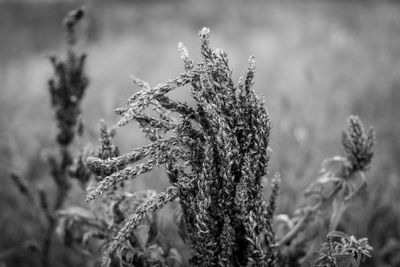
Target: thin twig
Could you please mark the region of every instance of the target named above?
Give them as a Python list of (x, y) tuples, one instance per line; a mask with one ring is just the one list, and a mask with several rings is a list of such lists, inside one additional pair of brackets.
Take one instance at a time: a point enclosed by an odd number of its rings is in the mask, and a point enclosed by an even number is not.
[(278, 242), (277, 246), (280, 247), (284, 245), (290, 244), (290, 243), (299, 233), (303, 228), (303, 227), (308, 219), (318, 211), (322, 205), (326, 203), (326, 202), (337, 194), (342, 187), (342, 183), (340, 183), (336, 185), (336, 186), (329, 196), (320, 200), (320, 202), (319, 202), (310, 208), (306, 209), (304, 214), (303, 215), (292, 229)]

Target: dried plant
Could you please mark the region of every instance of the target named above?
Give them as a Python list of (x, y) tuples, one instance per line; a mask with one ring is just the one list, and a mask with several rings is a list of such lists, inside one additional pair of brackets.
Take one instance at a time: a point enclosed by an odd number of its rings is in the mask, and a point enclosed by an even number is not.
[[(246, 74), (235, 84), (232, 79), (232, 71), (229, 67), (227, 54), (221, 49), (212, 50), (209, 46), (209, 28), (203, 28), (200, 32), (202, 62), (194, 63), (182, 43), (178, 45), (184, 64), (184, 72), (175, 78), (154, 87), (133, 76), (133, 81), (142, 89), (130, 97), (126, 106), (115, 110), (121, 117), (117, 126), (122, 127), (135, 120), (149, 140), (149, 144), (120, 155), (118, 147), (112, 143), (117, 128), (108, 128), (103, 120), (100, 124), (100, 148), (94, 153), (82, 153), (73, 158), (70, 148), (76, 135), (81, 135), (83, 130), (80, 104), (89, 82), (84, 69), (86, 55), (75, 52), (76, 26), (85, 14), (82, 8), (69, 13), (64, 22), (67, 44), (66, 60), (50, 57), (55, 73), (49, 84), (50, 94), (58, 129), (57, 142), (61, 155), (48, 155), (48, 159), (57, 190), (55, 202), (51, 204), (47, 193), (36, 189), (21, 177), (13, 174), (11, 178), (19, 189), (42, 213), (46, 225), (42, 249), (42, 266), (50, 266), (50, 251), (55, 230), (65, 245), (93, 258), (104, 248), (103, 263), (108, 266), (181, 266), (185, 264), (180, 253), (163, 235), (158, 211), (173, 200), (178, 206), (175, 218), (182, 241), (191, 248), (190, 266), (299, 266), (306, 263), (317, 266), (359, 266), (363, 259), (370, 256), (371, 248), (365, 239), (358, 240), (341, 232), (335, 231), (352, 198), (366, 186), (364, 174), (369, 168), (373, 157), (374, 133), (372, 129), (366, 131), (358, 117), (351, 116), (342, 138), (345, 155), (329, 158), (323, 162), (320, 177), (305, 190), (305, 204), (297, 209), (293, 218), (286, 215), (274, 216), (279, 190), (279, 174), (271, 179), (270, 196), (267, 202), (263, 200), (263, 177), (268, 176), (270, 121), (263, 99), (254, 92), (255, 59), (251, 56)], [(131, 193), (126, 191), (124, 184), (142, 174), (150, 172), (157, 167), (164, 167), (171, 185), (160, 193), (150, 190)], [(102, 196), (90, 209), (79, 207), (62, 207), (71, 185), (69, 178), (75, 178), (84, 186), (88, 185), (87, 201), (92, 201)], [(189, 87), (195, 104), (191, 106), (171, 99), (167, 93), (182, 87)], [(322, 244), (317, 259), (314, 254)], [(322, 242), (328, 232), (328, 242)], [(328, 219), (329, 229), (323, 228)]]
[[(83, 18), (85, 11), (81, 8), (70, 12), (64, 20), (65, 34), (67, 46), (67, 54), (65, 60), (61, 60), (55, 56), (51, 56), (50, 59), (55, 73), (53, 78), (48, 82), (51, 99), (51, 103), (54, 110), (59, 132), (57, 136), (57, 140), (60, 146), (67, 147), (73, 141), (81, 112), (80, 103), (83, 97), (88, 84), (88, 79), (84, 71), (86, 54), (80, 54), (75, 51), (75, 47), (77, 42), (76, 31), (76, 27), (79, 21)], [(79, 125), (80, 129), (83, 126)]]
[[(65, 245), (96, 260), (103, 244), (111, 242), (122, 226), (125, 220), (133, 213), (141, 213), (139, 208), (143, 204), (153, 200), (156, 195), (156, 191), (148, 190), (131, 193), (121, 191), (119, 187), (115, 186), (108, 192), (105, 198), (90, 209), (79, 207), (68, 207), (58, 212), (59, 222), (57, 231), (64, 245)], [(121, 245), (117, 256), (110, 259), (110, 266), (182, 266), (182, 258), (177, 249), (173, 247), (160, 230), (161, 225), (161, 221), (155, 212), (153, 213), (148, 212), (141, 214), (141, 224), (133, 231), (127, 234), (125, 243)], [(105, 121), (100, 121), (100, 147), (97, 152), (91, 155), (101, 159), (106, 159), (119, 156), (119, 151), (112, 141), (115, 134), (115, 129), (109, 130), (106, 126)], [(94, 181), (100, 181), (109, 174), (106, 172), (99, 172), (94, 177)], [(81, 165), (85, 175), (93, 176), (86, 166), (86, 162), (83, 160)]]
[[(10, 175), (12, 179), (19, 189), (21, 193), (25, 195), (31, 203), (35, 204), (38, 209), (44, 216), (44, 228), (43, 243), (41, 249), (41, 258), (42, 266), (46, 267), (50, 265), (50, 254), (55, 229), (57, 225), (57, 219), (56, 212), (62, 207), (70, 188), (70, 184), (69, 177), (82, 178), (82, 176), (72, 176), (78, 173), (70, 170), (73, 166), (73, 157), (69, 149), (72, 142), (76, 134), (81, 134), (83, 130), (83, 126), (80, 119), (81, 111), (80, 104), (88, 84), (88, 79), (84, 71), (86, 55), (77, 53), (75, 47), (77, 42), (76, 29), (79, 22), (83, 17), (85, 13), (83, 8), (71, 11), (64, 20), (65, 35), (67, 47), (67, 54), (65, 60), (61, 60), (55, 56), (49, 57), (54, 70), (54, 76), (50, 79), (48, 83), (52, 107), (55, 112), (55, 117), (58, 128), (58, 132), (56, 140), (58, 145), (59, 155), (51, 154), (47, 155), (47, 160), (51, 170), (51, 175), (56, 185), (56, 190), (54, 203), (49, 203), (50, 196), (53, 192), (45, 192), (42, 190), (35, 190), (33, 185), (21, 177), (15, 174)], [(82, 167), (78, 171), (83, 172)]]
[[(250, 64), (246, 74), (237, 85), (233, 82), (226, 53), (220, 49), (210, 50), (209, 45), (209, 29), (200, 30), (202, 62), (195, 64), (190, 58), (187, 50), (181, 43), (179, 47), (186, 71), (174, 79), (152, 88), (144, 81), (134, 78), (134, 82), (143, 89), (128, 99), (128, 106), (116, 110), (122, 116), (118, 126), (123, 126), (133, 120), (137, 121), (152, 143), (121, 156), (104, 159), (93, 157), (88, 159), (88, 165), (95, 174), (108, 174), (88, 193), (87, 200), (91, 201), (109, 191), (116, 185), (150, 171), (155, 167), (164, 165), (169, 174), (171, 186), (138, 208), (135, 213), (125, 220), (124, 225), (107, 249), (105, 257), (110, 257), (124, 245), (130, 235), (147, 213), (157, 211), (174, 199), (178, 199), (181, 207), (188, 238), (195, 254), (190, 261), (191, 266), (272, 266), (274, 261), (274, 235), (271, 227), (272, 215), (274, 211), (277, 186), (269, 206), (262, 200), (262, 177), (267, 174), (270, 119), (262, 100), (252, 88), (255, 71), (254, 57), (250, 57)], [(169, 98), (166, 93), (189, 84), (196, 106), (192, 107)], [(151, 112), (159, 115), (152, 117)]]
[[(375, 140), (375, 135), (373, 129), (365, 130), (361, 121), (357, 116), (350, 116), (348, 120), (348, 128), (343, 132), (342, 143), (345, 152), (345, 156), (337, 156), (327, 159), (323, 162), (320, 177), (307, 188), (304, 194), (306, 202), (303, 206), (297, 209), (293, 218), (289, 219), (283, 216), (277, 216), (281, 229), (284, 225), (288, 230), (284, 236), (280, 237), (278, 244), (282, 255), (288, 261), (304, 262), (311, 258), (314, 252), (322, 242), (322, 237), (326, 235), (324, 219), (328, 217), (329, 223), (328, 231), (335, 231), (352, 198), (362, 189), (366, 187), (364, 172), (369, 169), (373, 155), (373, 147)], [(329, 211), (327, 217), (325, 212)]]
[(360, 266), (361, 262), (367, 257), (371, 257), (372, 247), (368, 243), (367, 237), (357, 240), (354, 236), (350, 236), (342, 232), (336, 231), (332, 231), (327, 235), (328, 239), (328, 242), (325, 242), (320, 250), (321, 255), (316, 262), (316, 267), (336, 267), (334, 266), (342, 267), (340, 266), (356, 267)]

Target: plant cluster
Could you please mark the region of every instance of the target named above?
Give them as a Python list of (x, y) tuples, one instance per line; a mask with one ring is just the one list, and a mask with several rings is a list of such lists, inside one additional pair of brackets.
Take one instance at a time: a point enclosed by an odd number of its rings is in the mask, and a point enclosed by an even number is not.
[[(267, 170), (270, 155), (269, 141), (271, 129), (270, 119), (263, 98), (257, 95), (253, 87), (255, 71), (255, 57), (250, 57), (247, 71), (237, 84), (233, 81), (227, 55), (222, 49), (211, 49), (209, 45), (209, 28), (203, 28), (200, 32), (202, 62), (194, 63), (185, 46), (179, 43), (179, 49), (184, 65), (184, 72), (175, 78), (154, 87), (134, 76), (133, 81), (142, 89), (130, 97), (126, 106), (115, 110), (121, 117), (118, 123), (119, 128), (135, 120), (149, 140), (149, 144), (121, 155), (113, 140), (116, 128), (108, 129), (103, 120), (100, 126), (100, 148), (88, 155), (79, 154), (74, 160), (69, 148), (76, 134), (82, 134), (81, 111), (80, 104), (89, 82), (84, 70), (85, 54), (76, 53), (76, 26), (85, 13), (79, 9), (70, 13), (64, 21), (68, 49), (66, 61), (50, 57), (55, 73), (49, 84), (50, 94), (58, 129), (57, 141), (61, 156), (49, 156), (51, 171), (57, 189), (55, 202), (51, 207), (45, 192), (34, 193), (28, 183), (16, 175), (11, 175), (19, 189), (27, 198), (36, 202), (45, 215), (47, 226), (42, 248), (42, 266), (49, 266), (49, 254), (55, 229), (65, 245), (83, 254), (95, 257), (103, 249), (103, 264), (109, 266), (184, 266), (186, 261), (176, 247), (163, 235), (158, 211), (171, 201), (178, 206), (175, 217), (181, 239), (192, 250), (189, 266), (309, 266), (359, 266), (365, 257), (369, 257), (372, 249), (365, 238), (358, 240), (336, 230), (352, 198), (366, 186), (364, 174), (369, 168), (373, 157), (374, 133), (372, 129), (366, 131), (358, 117), (351, 116), (342, 138), (345, 155), (332, 157), (323, 162), (320, 176), (305, 191), (303, 205), (298, 208), (292, 218), (284, 214), (274, 216), (279, 190), (279, 174), (271, 179), (269, 200), (263, 200), (264, 177), (270, 177)], [(170, 185), (160, 194), (150, 190), (131, 193), (126, 191), (124, 184), (149, 171), (161, 166), (167, 173)], [(98, 199), (90, 209), (79, 207), (62, 207), (71, 186), (69, 178), (74, 178), (88, 188), (87, 201)], [(169, 92), (189, 87), (194, 105), (176, 101), (168, 96)], [(324, 243), (322, 238), (328, 235), (328, 241)]]
[[(372, 149), (375, 141), (375, 135), (372, 129), (366, 131), (360, 119), (355, 116), (350, 116), (348, 120), (348, 128), (343, 132), (342, 139), (342, 145), (345, 152), (345, 156), (337, 156), (324, 160), (322, 164), (321, 175), (304, 191), (305, 203), (295, 211), (295, 216), (291, 218), (281, 215), (277, 216), (277, 227), (287, 229), (279, 232), (285, 232), (279, 239), (278, 245), (281, 249), (281, 254), (288, 259), (295, 259), (296, 261), (305, 262), (313, 258), (314, 252), (322, 243), (322, 238), (327, 231), (335, 231), (352, 198), (361, 190), (366, 187), (366, 183), (364, 173), (369, 168), (373, 155)], [(324, 226), (328, 223), (328, 229)]]
[[(200, 33), (203, 62), (195, 64), (190, 58), (186, 48), (181, 43), (179, 47), (186, 71), (174, 79), (152, 88), (147, 83), (136, 78), (133, 80), (143, 89), (128, 99), (128, 107), (116, 110), (122, 116), (118, 126), (123, 126), (133, 120), (137, 121), (152, 143), (121, 156), (109, 159), (89, 158), (88, 165), (95, 174), (107, 174), (96, 187), (89, 192), (87, 200), (92, 200), (120, 183), (152, 170), (156, 166), (164, 165), (170, 173), (171, 186), (151, 200), (145, 203), (130, 217), (126, 221), (107, 251), (110, 256), (125, 242), (134, 228), (139, 224), (146, 213), (158, 210), (168, 202), (178, 198), (180, 204), (189, 242), (195, 253), (190, 262), (192, 266), (265, 266), (272, 265), (274, 261), (274, 236), (271, 226), (273, 211), (275, 207), (273, 197), (269, 205), (262, 200), (262, 177), (267, 174), (270, 120), (262, 99), (256, 95), (252, 88), (255, 69), (254, 58), (250, 57), (250, 65), (246, 74), (237, 85), (233, 82), (226, 53), (222, 49), (210, 50), (209, 45), (209, 29), (204, 28)], [(167, 96), (168, 92), (186, 85), (190, 85), (195, 107), (174, 101)], [(152, 110), (158, 117), (149, 115)]]
[(327, 235), (328, 239), (328, 242), (323, 243), (319, 253), (323, 255), (316, 261), (316, 267), (326, 267), (343, 266), (356, 267), (360, 265), (362, 261), (367, 257), (371, 257), (372, 247), (368, 244), (368, 240), (366, 238), (362, 238), (358, 240), (353, 236), (350, 236), (342, 232), (338, 231), (332, 231)]
[[(133, 80), (143, 89), (129, 98), (127, 107), (115, 110), (122, 116), (118, 126), (123, 126), (133, 120), (137, 121), (152, 143), (122, 156), (108, 159), (88, 158), (88, 165), (93, 172), (107, 174), (96, 187), (90, 190), (86, 200), (91, 200), (106, 192), (115, 185), (149, 171), (157, 166), (164, 165), (167, 171), (175, 174), (169, 176), (172, 186), (151, 200), (143, 204), (126, 222), (106, 251), (106, 257), (112, 256), (124, 243), (146, 213), (161, 209), (169, 200), (178, 199), (182, 210), (182, 217), (188, 243), (195, 252), (189, 264), (196, 266), (279, 266), (309, 261), (322, 242), (321, 238), (325, 233), (321, 212), (330, 208), (329, 231), (335, 230), (352, 197), (365, 186), (364, 171), (368, 170), (373, 155), (374, 133), (372, 129), (365, 131), (361, 121), (355, 116), (349, 117), (348, 128), (343, 134), (342, 142), (346, 155), (342, 157), (337, 156), (324, 161), (320, 176), (305, 192), (306, 204), (298, 209), (295, 217), (286, 221), (287, 231), (281, 236), (276, 237), (273, 228), (274, 217), (275, 203), (279, 186), (277, 182), (273, 182), (272, 195), (267, 205), (262, 198), (262, 177), (267, 174), (270, 120), (262, 99), (257, 96), (252, 88), (255, 70), (254, 58), (250, 58), (250, 65), (246, 74), (237, 85), (233, 84), (226, 54), (220, 49), (210, 50), (208, 38), (209, 30), (205, 27), (200, 33), (203, 62), (194, 65), (184, 45), (179, 46), (186, 71), (175, 79), (152, 88), (144, 81), (134, 77)], [(192, 107), (172, 100), (166, 94), (175, 89), (189, 84), (196, 106)], [(148, 115), (152, 110), (158, 117)]]
[[(104, 245), (112, 242), (115, 236), (123, 226), (124, 220), (140, 209), (141, 205), (151, 200), (156, 196), (156, 192), (152, 190), (148, 190), (131, 193), (121, 191), (119, 186), (114, 186), (100, 202), (95, 205), (90, 209), (72, 206), (58, 212), (59, 222), (57, 230), (64, 244), (69, 247), (74, 248), (77, 252), (94, 258), (98, 258), (98, 253)], [(109, 266), (182, 266), (182, 257), (178, 251), (159, 230), (162, 225), (161, 220), (156, 212), (148, 212), (142, 216), (141, 226), (139, 225), (127, 235), (125, 243), (121, 245), (116, 256), (109, 259)], [(112, 141), (115, 131), (114, 129), (109, 130), (104, 121), (100, 121), (100, 146), (97, 152), (91, 155), (97, 158), (104, 159), (114, 158), (119, 156), (119, 151)], [(94, 181), (100, 181), (109, 174), (101, 171), (95, 174), (89, 171), (86, 165), (86, 161), (82, 161), (82, 169), (86, 178), (87, 174)]]

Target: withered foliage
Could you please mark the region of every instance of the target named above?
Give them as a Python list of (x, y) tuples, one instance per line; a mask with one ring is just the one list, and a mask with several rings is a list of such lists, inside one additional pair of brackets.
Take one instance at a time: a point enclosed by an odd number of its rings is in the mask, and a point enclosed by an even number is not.
[[(106, 251), (110, 256), (121, 246), (146, 213), (161, 209), (168, 202), (178, 198), (180, 204), (190, 243), (195, 253), (190, 262), (192, 266), (272, 266), (274, 259), (274, 236), (271, 226), (272, 217), (275, 206), (276, 189), (269, 206), (262, 198), (262, 178), (267, 174), (270, 127), (270, 118), (264, 106), (263, 99), (255, 94), (253, 87), (255, 71), (255, 60), (251, 57), (246, 75), (240, 79), (238, 85), (233, 82), (226, 53), (220, 49), (212, 50), (209, 46), (209, 29), (205, 28), (200, 31), (202, 62), (195, 64), (190, 58), (186, 48), (180, 43), (179, 47), (186, 71), (173, 80), (151, 87), (145, 82), (134, 77), (134, 82), (141, 87), (140, 91), (129, 98), (127, 107), (116, 110), (122, 117), (118, 125), (122, 127), (133, 120), (137, 121), (150, 140), (150, 144), (123, 155), (107, 159), (89, 158), (87, 163), (93, 172), (107, 174), (87, 196), (87, 200), (91, 201), (112, 189), (115, 185), (130, 180), (159, 166), (165, 166), (170, 175), (171, 186), (138, 208), (134, 214), (126, 220), (124, 225)], [(166, 93), (187, 85), (190, 89), (195, 103), (194, 107), (175, 101), (169, 97)]]

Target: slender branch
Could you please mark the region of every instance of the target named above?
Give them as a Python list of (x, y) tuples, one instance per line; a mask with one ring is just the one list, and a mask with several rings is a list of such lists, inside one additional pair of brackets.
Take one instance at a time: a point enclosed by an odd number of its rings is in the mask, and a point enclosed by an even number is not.
[(305, 208), (305, 212), (303, 215), (292, 229), (278, 242), (277, 246), (280, 247), (284, 245), (290, 244), (290, 243), (300, 232), (308, 219), (318, 211), (322, 205), (326, 203), (326, 202), (337, 194), (342, 187), (342, 183), (338, 183), (334, 189), (329, 196), (322, 199), (319, 202), (313, 206), (309, 208)]
[[(42, 206), (48, 223), (48, 227), (46, 231), (43, 243), (42, 254), (42, 266), (49, 266), (50, 260), (50, 252), (54, 233), (57, 226), (57, 219), (55, 215), (57, 210), (61, 208), (68, 194), (70, 186), (67, 173), (69, 168), (72, 164), (71, 160), (71, 156), (67, 146), (60, 145), (61, 162), (59, 164), (59, 171), (53, 174), (53, 178), (56, 184), (56, 191), (57, 189), (56, 199), (53, 208), (49, 207), (47, 204)], [(48, 203), (46, 199), (45, 199), (42, 202)], [(43, 194), (42, 199), (47, 197)]]

